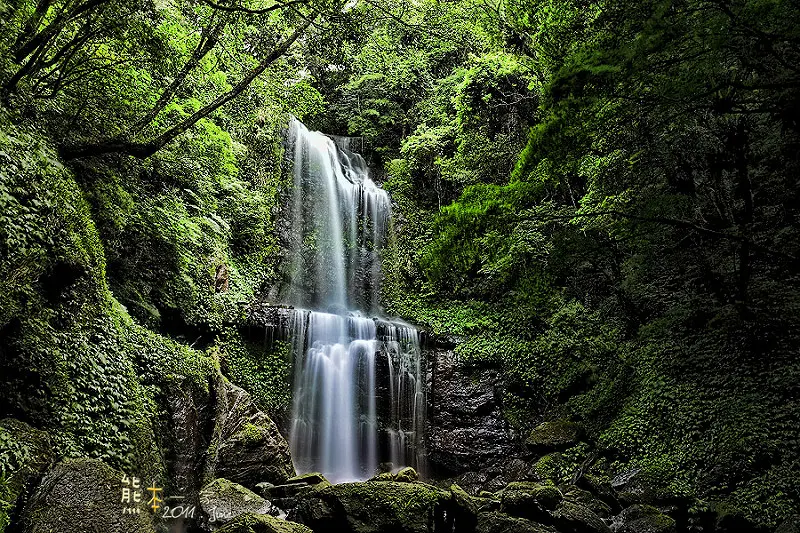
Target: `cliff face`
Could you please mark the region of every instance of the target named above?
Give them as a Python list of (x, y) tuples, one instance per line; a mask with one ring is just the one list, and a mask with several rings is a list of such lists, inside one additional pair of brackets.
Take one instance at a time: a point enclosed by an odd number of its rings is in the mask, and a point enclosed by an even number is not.
[(460, 475), (469, 472), (486, 471), (508, 461), (519, 449), (515, 433), (503, 416), (501, 395), (504, 383), (499, 372), (492, 370), (476, 370), (460, 363), (452, 347), (445, 343), (438, 342), (424, 351), (428, 372), (428, 430), (426, 439), (429, 463), (432, 472), (447, 476)]

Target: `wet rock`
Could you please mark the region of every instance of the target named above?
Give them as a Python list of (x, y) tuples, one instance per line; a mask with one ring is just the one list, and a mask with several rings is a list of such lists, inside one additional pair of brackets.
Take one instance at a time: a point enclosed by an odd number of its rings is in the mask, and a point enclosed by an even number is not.
[(219, 376), (217, 382), (216, 423), (209, 452), (207, 479), (224, 478), (253, 489), (259, 482), (282, 483), (295, 475), (287, 443), (272, 420), (264, 413), (258, 409), (247, 392), (229, 382), (226, 378)]
[(507, 514), (539, 521), (548, 521), (552, 513), (563, 500), (563, 496), (559, 489), (551, 485), (546, 485), (533, 482), (515, 482), (510, 484), (502, 491), (501, 510)]
[(25, 423), (15, 419), (2, 419), (0, 423), (0, 455), (12, 459), (7, 463), (0, 505), (0, 525), (9, 522), (18, 504), (22, 506), (29, 492), (33, 490), (35, 484), (54, 459), (51, 442), (47, 433), (37, 430)]
[(562, 501), (557, 508), (552, 514), (553, 522), (559, 533), (611, 533), (610, 529), (597, 514), (587, 507), (568, 501)]
[(634, 505), (625, 509), (618, 515), (614, 519), (611, 526), (612, 531), (616, 533), (675, 533), (676, 529), (676, 523), (672, 518), (664, 514), (657, 508), (647, 505)]
[(581, 432), (580, 426), (574, 423), (564, 420), (545, 422), (533, 429), (525, 441), (526, 448), (535, 453), (543, 453), (555, 451), (561, 451), (574, 445), (578, 442)]
[(474, 533), (553, 533), (552, 529), (525, 519), (511, 516), (498, 512), (489, 512), (487, 513), (480, 513), (477, 518), (477, 522)]
[(277, 511), (272, 504), (257, 494), (238, 484), (225, 479), (219, 478), (204, 487), (199, 494), (200, 505), (207, 518), (211, 531), (245, 513), (263, 514), (270, 514)]
[[(428, 458), (431, 469), (436, 472), (455, 475), (470, 471), (485, 470), (489, 465), (506, 462), (515, 450), (514, 434), (501, 412), (501, 392), (504, 386), (499, 372), (491, 370), (474, 371), (461, 365), (452, 350), (438, 349), (426, 351), (425, 355), (429, 362), (429, 375)], [(459, 484), (469, 491), (469, 483), (459, 480)]]
[(217, 531), (217, 533), (313, 533), (309, 528), (301, 524), (284, 520), (267, 515), (247, 514), (243, 514), (233, 520)]
[(150, 518), (152, 514), (144, 509), (141, 503), (141, 513), (124, 514), (121, 500), (124, 475), (97, 459), (68, 459), (56, 465), (46, 473), (25, 507), (21, 519), (20, 530), (26, 533), (95, 533), (101, 531), (105, 533), (153, 533), (154, 529)]
[(324, 488), (304, 497), (295, 510), (290, 514), (290, 518), (311, 527), (315, 533), (382, 533), (386, 532), (423, 533), (435, 530), (444, 530), (446, 519), (444, 511), (450, 503), (451, 493), (422, 483), (379, 482), (368, 481), (334, 485)]

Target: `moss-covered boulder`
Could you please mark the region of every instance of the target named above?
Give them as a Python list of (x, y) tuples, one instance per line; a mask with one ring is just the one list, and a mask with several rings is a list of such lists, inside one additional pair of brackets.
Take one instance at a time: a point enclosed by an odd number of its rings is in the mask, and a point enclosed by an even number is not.
[(0, 423), (0, 469), (4, 474), (0, 479), (0, 533), (9, 525), (18, 505), (24, 503), (27, 493), (53, 460), (52, 444), (47, 433), (35, 429), (25, 423), (15, 419), (2, 419)]
[(233, 520), (217, 531), (217, 533), (313, 533), (311, 529), (301, 524), (284, 520), (267, 515), (248, 514), (244, 514)]
[(499, 512), (485, 512), (478, 515), (475, 529), (475, 533), (553, 533), (553, 529), (523, 518), (515, 517)]
[(569, 486), (563, 490), (564, 499), (571, 502), (582, 505), (592, 510), (599, 516), (603, 518), (609, 517), (612, 513), (612, 509), (610, 505), (594, 496), (591, 492), (581, 489), (575, 486)]
[(68, 459), (56, 465), (46, 473), (25, 507), (22, 516), (20, 529), (25, 533), (95, 533), (101, 531), (105, 533), (153, 533), (152, 514), (143, 505), (140, 513), (124, 514), (121, 499), (124, 475), (97, 459)]
[(407, 483), (414, 482), (419, 480), (419, 476), (415, 469), (411, 467), (404, 467), (395, 473), (391, 472), (381, 472), (369, 479), (369, 481), (384, 481), (407, 482)]
[(533, 429), (525, 441), (525, 446), (531, 451), (535, 453), (543, 453), (558, 450), (564, 450), (577, 443), (581, 434), (581, 428), (577, 424), (564, 420), (558, 420), (545, 422)]
[(250, 513), (263, 515), (276, 512), (272, 504), (260, 496), (239, 484), (221, 478), (215, 480), (202, 488), (199, 494), (199, 501), (207, 522), (213, 529), (234, 519), (241, 515)]
[(551, 514), (555, 526), (559, 533), (611, 533), (610, 529), (601, 518), (588, 507), (565, 500), (561, 502), (558, 506)]
[(562, 493), (554, 486), (531, 482), (512, 482), (502, 491), (501, 504), (501, 511), (510, 515), (527, 518), (534, 520), (547, 520), (563, 499)]
[(404, 467), (395, 474), (395, 480), (399, 482), (414, 482), (419, 480), (419, 476), (415, 469), (411, 467)]
[(226, 378), (218, 376), (216, 388), (217, 401), (215, 415), (216, 422), (209, 454), (206, 479), (223, 478), (253, 489), (259, 483), (265, 481), (277, 484), (283, 483), (295, 475), (288, 444), (273, 421), (266, 414), (259, 410), (247, 392), (229, 382)]
[(382, 533), (386, 532), (407, 533), (425, 533), (441, 529), (446, 521), (445, 511), (450, 504), (451, 493), (423, 483), (410, 483), (369, 481), (334, 485), (314, 492), (304, 498), (289, 517), (310, 527), (317, 533)]
[(675, 533), (676, 529), (676, 523), (672, 518), (664, 514), (658, 509), (652, 506), (646, 505), (634, 505), (625, 509), (618, 515), (614, 519), (612, 528), (615, 533)]

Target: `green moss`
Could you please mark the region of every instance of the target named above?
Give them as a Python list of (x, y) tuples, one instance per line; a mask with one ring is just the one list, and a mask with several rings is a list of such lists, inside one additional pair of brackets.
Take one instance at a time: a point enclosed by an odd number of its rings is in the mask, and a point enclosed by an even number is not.
[(240, 433), (242, 438), (245, 443), (256, 443), (263, 439), (264, 435), (263, 428), (260, 427), (248, 422), (242, 429)]
[(218, 533), (312, 533), (311, 529), (301, 524), (276, 518), (268, 515), (245, 514), (238, 517), (218, 530)]
[(531, 448), (538, 449), (556, 449), (568, 447), (569, 445), (577, 443), (581, 432), (580, 426), (572, 422), (563, 420), (552, 421), (544, 422), (532, 430), (525, 441), (525, 445)]

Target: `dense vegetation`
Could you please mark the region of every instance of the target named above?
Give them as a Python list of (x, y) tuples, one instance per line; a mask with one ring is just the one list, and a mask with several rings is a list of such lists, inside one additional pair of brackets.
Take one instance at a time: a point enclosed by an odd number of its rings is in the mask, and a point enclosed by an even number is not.
[[(277, 413), (288, 404), (284, 347), (265, 357), (236, 331), (247, 304), (281, 284), (281, 210), (288, 178), (282, 170), (282, 130), (291, 114), (326, 132), (358, 136), (395, 205), (394, 233), (385, 258), (385, 310), (440, 333), (462, 335), (458, 355), (478, 367), (500, 367), (506, 379), (504, 414), (521, 431), (545, 419), (571, 419), (585, 427), (588, 443), (565, 454), (577, 465), (596, 452), (613, 466), (638, 466), (669, 492), (723, 503), (770, 527), (799, 510), (800, 270), (800, 186), (800, 7), (788, 0), (605, 0), (367, 1), (223, 2), (196, 0), (129, 3), (113, 0), (5, 0), (0, 2), (0, 360), (2, 414), (52, 432), (60, 455), (100, 457), (119, 468), (157, 466), (158, 404), (179, 377), (190, 376), (202, 390), (207, 374), (219, 368), (252, 393), (262, 408)], [(3, 455), (0, 476), (20, 457)]]

